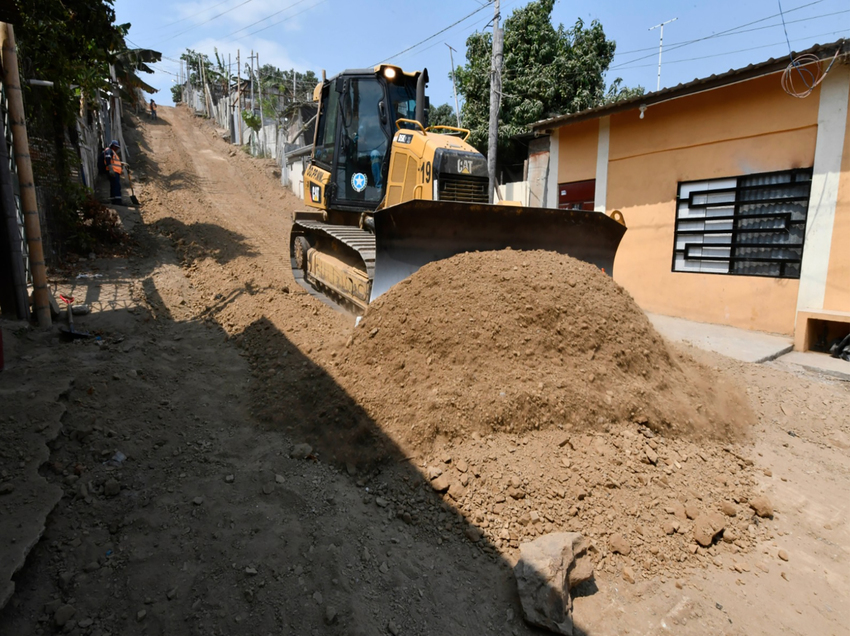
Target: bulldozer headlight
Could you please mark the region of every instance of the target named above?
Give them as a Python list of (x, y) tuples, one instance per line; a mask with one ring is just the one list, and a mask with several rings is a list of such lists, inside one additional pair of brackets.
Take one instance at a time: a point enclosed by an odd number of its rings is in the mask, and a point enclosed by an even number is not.
[(385, 67), (383, 71), (384, 75), (386, 79), (391, 80), (395, 79), (395, 78), (397, 74), (396, 69), (391, 67)]

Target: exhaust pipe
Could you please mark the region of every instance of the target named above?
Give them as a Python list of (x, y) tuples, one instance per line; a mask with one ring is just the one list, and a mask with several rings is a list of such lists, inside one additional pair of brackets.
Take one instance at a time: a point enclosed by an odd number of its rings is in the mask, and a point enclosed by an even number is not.
[(428, 127), (428, 123), (425, 110), (426, 102), (425, 89), (429, 79), (427, 68), (418, 75), (416, 90), (416, 100), (415, 119), (422, 125), (423, 129)]

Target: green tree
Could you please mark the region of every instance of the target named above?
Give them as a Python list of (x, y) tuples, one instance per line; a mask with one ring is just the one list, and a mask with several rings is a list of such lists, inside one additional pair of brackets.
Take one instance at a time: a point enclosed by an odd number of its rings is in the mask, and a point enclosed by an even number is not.
[[(222, 81), (223, 77), (207, 55), (199, 53), (191, 49), (187, 49), (184, 53), (180, 55), (180, 59), (187, 63), (188, 75), (187, 79), (190, 85), (197, 88), (202, 88), (202, 74), (206, 79), (208, 84), (213, 84)], [(203, 68), (203, 74), (200, 72)], [(218, 58), (217, 50), (216, 57)]]
[[(516, 136), (528, 132), (528, 125), (551, 116), (575, 112), (602, 104), (609, 98), (603, 77), (613, 58), (616, 44), (606, 38), (601, 24), (595, 20), (588, 26), (579, 18), (572, 28), (552, 26), (551, 15), (555, 0), (535, 0), (514, 11), (504, 24), (504, 58), (498, 140), (499, 163), (507, 169), (523, 161), (526, 152), (522, 146), (512, 141)], [(455, 70), (459, 93), (463, 94), (462, 121), (471, 131), (470, 142), (486, 154), (488, 138), (492, 33), (475, 32), (467, 39), (467, 64)], [(615, 94), (644, 89), (620, 89), (621, 80), (614, 80)]]
[(54, 121), (44, 124), (57, 126), (56, 135), (63, 135), (61, 128), (73, 125), (79, 106), (79, 93), (92, 100), (99, 90), (109, 88), (108, 64), (113, 60), (114, 52), (126, 49), (123, 38), (129, 28), (130, 24), (116, 25), (112, 0), (14, 0), (20, 12), (21, 22), (15, 26), (23, 77), (48, 80), (54, 83), (51, 91), (27, 89), (28, 118), (37, 120), (47, 116)]
[(442, 125), (447, 126), (457, 126), (457, 118), (454, 110), (450, 104), (446, 103), (439, 106), (431, 108), (429, 113), (428, 122), (430, 126)]

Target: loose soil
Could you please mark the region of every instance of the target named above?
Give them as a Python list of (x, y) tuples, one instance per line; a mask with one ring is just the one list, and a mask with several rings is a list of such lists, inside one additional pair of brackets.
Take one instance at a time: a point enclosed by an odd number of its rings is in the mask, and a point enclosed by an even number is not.
[[(132, 121), (128, 136), (141, 211), (121, 211), (137, 246), (129, 258), (81, 259), (74, 273), (56, 273), (51, 286), (93, 307), (74, 323), (98, 337), (69, 343), (22, 323), (1, 321), (7, 362), (0, 379), (0, 541), (8, 549), (25, 546), (11, 597), (0, 613), (0, 634), (533, 634), (523, 622), (510, 569), (521, 542), (555, 530), (580, 531), (590, 538), (597, 579), (575, 599), (575, 620), (584, 634), (849, 634), (850, 571), (848, 386), (783, 364), (751, 365), (673, 345), (657, 335), (626, 292), (592, 266), (537, 253), (468, 254), (429, 267), (379, 300), (358, 325), (294, 284), (287, 251), (291, 213), (303, 204), (279, 186), (275, 163), (251, 158), (223, 141), (220, 133), (182, 108), (161, 108), (159, 121)], [(697, 542), (707, 517), (723, 527), (707, 546)], [(41, 538), (22, 519), (42, 519), (50, 508)], [(773, 506), (773, 518), (754, 514), (765, 494)]]
[(756, 419), (740, 389), (684, 354), (670, 349), (629, 294), (595, 266), (552, 253), (508, 251), (466, 254), (428, 265), (376, 301), (338, 359), (339, 380), (376, 421), (386, 422), (394, 438), (413, 449), (431, 445), (436, 439), (467, 439), (471, 434), (516, 433), (557, 428), (591, 432), (616, 421), (646, 424), (653, 432), (678, 437), (738, 441)]

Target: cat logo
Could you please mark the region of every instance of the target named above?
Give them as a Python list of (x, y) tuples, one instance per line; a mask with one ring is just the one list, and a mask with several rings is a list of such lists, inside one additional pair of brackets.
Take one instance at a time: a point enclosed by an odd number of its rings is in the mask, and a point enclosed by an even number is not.
[(310, 186), (310, 191), (311, 201), (315, 203), (321, 203), (321, 186), (312, 184)]
[(472, 166), (472, 161), (468, 159), (458, 159), (458, 174), (470, 174)]

